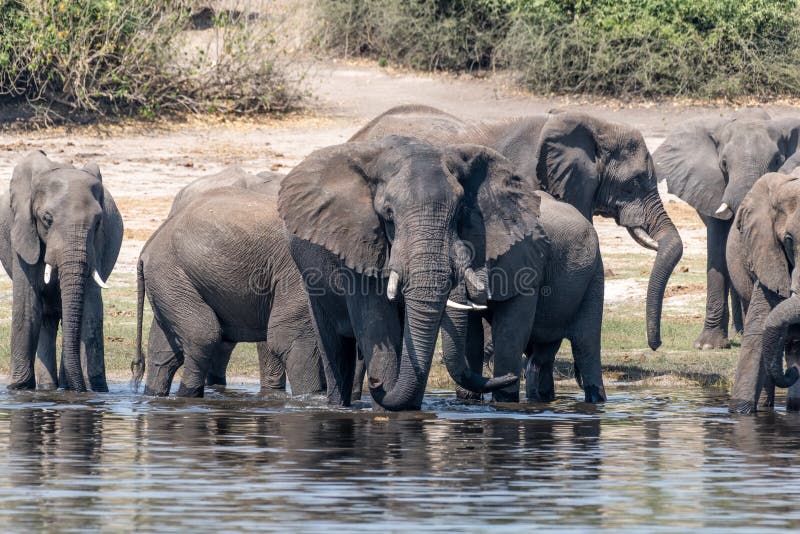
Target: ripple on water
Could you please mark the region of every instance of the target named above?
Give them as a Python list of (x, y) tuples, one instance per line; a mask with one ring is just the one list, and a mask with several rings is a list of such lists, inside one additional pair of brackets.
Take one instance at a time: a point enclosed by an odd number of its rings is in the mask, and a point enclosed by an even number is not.
[(44, 530), (57, 523), (59, 530), (153, 530), (172, 532), (215, 530), (222, 520), (229, 530), (326, 530), (351, 525), (372, 530), (517, 530), (523, 526), (565, 530), (608, 529), (636, 526), (649, 530), (735, 530), (800, 528), (800, 486), (795, 468), (800, 416), (779, 411), (744, 418), (727, 414), (725, 393), (714, 390), (633, 389), (611, 395), (606, 405), (586, 405), (579, 394), (565, 393), (549, 404), (495, 404), (457, 401), (448, 393), (425, 397), (422, 413), (376, 414), (362, 401), (353, 409), (330, 409), (320, 397), (259, 396), (256, 387), (238, 387), (214, 392), (205, 399), (149, 399), (132, 393), (126, 384), (113, 384), (109, 395), (0, 391), (0, 450), (6, 451), (0, 466), (0, 519), (8, 530)]

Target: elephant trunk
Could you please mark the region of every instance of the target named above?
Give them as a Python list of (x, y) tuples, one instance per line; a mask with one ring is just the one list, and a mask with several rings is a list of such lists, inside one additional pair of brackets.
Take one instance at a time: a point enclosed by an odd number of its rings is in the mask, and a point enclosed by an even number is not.
[[(442, 343), (443, 359), (449, 374), (458, 386), (475, 393), (488, 393), (509, 386), (518, 380), (516, 376), (511, 374), (491, 379), (485, 377), (469, 368), (466, 356), (467, 349), (466, 342), (470, 311), (465, 310), (448, 308), (442, 321)], [(461, 282), (450, 295), (450, 299), (459, 304), (467, 304), (465, 283)]]
[(787, 330), (792, 324), (800, 323), (800, 296), (793, 296), (778, 304), (768, 315), (764, 325), (762, 337), (762, 361), (777, 387), (787, 388), (795, 384), (800, 376), (795, 364), (784, 372), (782, 364)]
[(83, 317), (85, 287), (89, 272), (88, 267), (86, 246), (85, 242), (78, 240), (67, 247), (62, 260), (58, 264), (62, 306), (62, 359), (67, 389), (77, 391), (85, 391), (86, 389), (81, 362), (81, 332)]
[(646, 200), (647, 212), (645, 230), (650, 237), (658, 243), (658, 252), (651, 273), (648, 284), (646, 304), (646, 323), (648, 344), (652, 350), (656, 350), (661, 344), (661, 317), (664, 294), (670, 277), (675, 267), (682, 257), (683, 245), (679, 233), (666, 212), (656, 192), (652, 197)]
[(401, 358), (396, 382), (388, 391), (384, 390), (382, 381), (375, 377), (370, 377), (370, 387), (371, 393), (376, 402), (385, 409), (393, 411), (420, 408), (431, 366), (441, 320), (449, 292), (451, 273), (448, 256), (441, 251), (441, 239), (424, 239), (422, 243), (416, 243), (415, 247), (423, 252), (411, 253), (407, 259), (410, 267), (402, 283), (405, 306)]

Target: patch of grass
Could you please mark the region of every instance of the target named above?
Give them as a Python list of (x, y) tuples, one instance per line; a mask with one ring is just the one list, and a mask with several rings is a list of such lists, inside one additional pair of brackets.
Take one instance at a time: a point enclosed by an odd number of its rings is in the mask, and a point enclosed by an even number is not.
[(519, 83), (532, 90), (547, 93), (585, 93), (640, 97), (687, 96), (706, 98), (733, 98), (745, 96), (800, 95), (800, 16), (798, 0), (415, 0), (404, 2), (389, 0), (319, 0), (320, 43), (338, 55), (382, 57), (406, 66), (425, 69), (470, 70), (496, 66), (516, 71)]
[(230, 9), (211, 13), (201, 40), (193, 29), (193, 2), (186, 0), (82, 0), (71, 2), (59, 0), (0, 0), (0, 103), (25, 102), (35, 110), (35, 117), (44, 122), (74, 120), (82, 122), (100, 116), (125, 115), (151, 119), (170, 113), (262, 113), (288, 110), (298, 103), (301, 95), (284, 66), (283, 50), (276, 44), (278, 28), (272, 18), (266, 16), (267, 6), (248, 1), (245, 9)]

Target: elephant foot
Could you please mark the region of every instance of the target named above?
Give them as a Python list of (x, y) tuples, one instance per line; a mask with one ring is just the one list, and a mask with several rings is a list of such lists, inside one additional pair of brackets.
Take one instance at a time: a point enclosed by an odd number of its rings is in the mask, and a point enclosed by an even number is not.
[(756, 403), (751, 400), (735, 399), (731, 399), (728, 410), (730, 413), (745, 414), (754, 414), (756, 411)]
[(39, 381), (36, 385), (36, 389), (46, 391), (53, 391), (58, 389), (58, 384), (50, 380), (45, 381)]
[(595, 386), (597, 385), (590, 385), (585, 388), (585, 403), (602, 403), (606, 402), (607, 398), (603, 385)]
[(22, 380), (13, 380), (7, 385), (7, 389), (12, 390), (32, 390), (36, 389), (36, 381), (34, 375)]
[(198, 398), (204, 397), (204, 385), (188, 387), (181, 383), (176, 394), (177, 397)]
[(226, 386), (227, 384), (225, 375), (220, 375), (209, 373), (206, 380), (206, 385), (211, 386)]
[(731, 346), (727, 333), (719, 329), (704, 329), (695, 341), (694, 347), (699, 350), (729, 349)]
[(91, 391), (96, 392), (102, 393), (106, 393), (109, 391), (107, 383), (105, 376), (95, 376), (89, 378), (89, 383)]
[(492, 398), (493, 402), (518, 403), (520, 399), (519, 391), (507, 391), (499, 390), (492, 393)]
[(456, 397), (459, 400), (465, 400), (478, 401), (482, 400), (482, 394), (471, 391), (463, 388), (457, 385), (455, 389)]
[(787, 397), (786, 404), (786, 412), (800, 412), (800, 398), (794, 397)]

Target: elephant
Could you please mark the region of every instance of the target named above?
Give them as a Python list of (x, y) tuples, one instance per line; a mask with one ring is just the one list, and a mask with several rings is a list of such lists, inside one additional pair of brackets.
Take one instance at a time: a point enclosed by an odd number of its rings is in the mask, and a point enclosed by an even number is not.
[[(547, 402), (554, 400), (553, 364), (563, 339), (570, 339), (578, 383), (584, 390), (585, 401), (592, 403), (604, 402), (606, 397), (602, 376), (600, 348), (604, 289), (604, 271), (597, 235), (591, 223), (572, 206), (556, 200), (542, 191), (539, 221), (546, 237), (546, 246), (537, 246), (541, 250), (517, 251), (526, 267), (515, 272), (511, 289), (500, 286), (507, 279), (504, 272), (497, 272), (497, 266), (489, 266), (487, 293), (491, 295), (485, 311), (472, 312), (465, 309), (449, 309), (442, 328), (443, 357), (448, 370), (457, 385), (468, 391), (476, 391), (474, 384), (470, 383), (468, 370), (482, 368), (484, 357), (482, 317), (491, 325), (491, 336), (496, 347), (510, 337), (519, 340), (516, 349), (499, 354), (495, 349), (494, 374), (519, 376), (521, 372), (521, 352), (528, 355), (525, 367), (527, 401)], [(519, 402), (519, 382), (493, 392), (493, 400), (503, 402)], [(516, 308), (513, 314), (505, 313), (520, 298), (518, 293), (532, 294), (534, 298), (527, 309)], [(464, 294), (452, 298), (458, 304), (464, 304)], [(537, 244), (522, 241), (515, 249)], [(521, 275), (527, 273), (538, 275), (525, 280)]]
[[(276, 198), (237, 187), (225, 187), (201, 192), (178, 203), (178, 208), (153, 234), (143, 248), (137, 266), (137, 355), (132, 364), (133, 382), (136, 390), (146, 369), (145, 395), (168, 396), (175, 372), (182, 364), (184, 368), (177, 396), (203, 397), (205, 383), (224, 384), (226, 366), (237, 342), (265, 342), (269, 358), (260, 353), (262, 387), (271, 387), (270, 379), (281, 374), (283, 367), (274, 373), (267, 362), (285, 362), (288, 379), (294, 393), (321, 393), (324, 389), (324, 374), (304, 284), (289, 252), (288, 239), (276, 207)], [(150, 332), (146, 366), (142, 348), (142, 323), (145, 294), (149, 298), (155, 322)], [(209, 381), (208, 373), (220, 373)]]
[[(730, 348), (728, 330), (731, 314), (736, 331), (743, 329), (743, 312), (739, 296), (731, 288), (731, 279), (727, 269), (726, 254), (726, 241), (731, 230), (732, 220), (744, 197), (759, 177), (769, 172), (778, 171), (797, 150), (800, 127), (800, 118), (772, 119), (768, 113), (758, 108), (741, 110), (726, 117), (702, 117), (682, 124), (671, 133), (654, 153), (659, 180), (666, 180), (669, 192), (678, 196), (696, 209), (707, 230), (707, 288), (704, 326), (694, 344), (700, 350)], [(729, 293), (731, 298), (730, 309), (727, 301)]]
[(654, 164), (640, 132), (636, 129), (581, 113), (568, 112), (515, 118), (490, 122), (468, 123), (438, 109), (418, 104), (392, 108), (374, 119), (351, 137), (351, 141), (376, 138), (391, 134), (416, 136), (433, 143), (473, 143), (494, 149), (512, 162), (517, 173), (526, 178), (532, 188), (544, 190), (556, 199), (571, 204), (590, 222), (595, 215), (612, 218), (625, 229), (640, 246), (658, 251), (649, 279), (646, 301), (646, 325), (648, 344), (655, 351), (661, 344), (660, 320), (664, 293), (670, 276), (682, 255), (683, 247), (680, 235), (663, 207), (658, 191)]
[[(535, 247), (515, 247), (516, 243), (544, 240), (538, 218), (540, 200), (502, 155), (488, 148), (466, 144), (437, 146), (406, 136), (390, 136), (380, 139), (342, 144), (315, 151), (289, 173), (281, 185), (278, 208), (290, 234), (290, 249), (305, 281), (325, 363), (328, 402), (337, 405), (350, 406), (356, 353), (359, 349), (368, 371), (370, 393), (376, 410), (420, 410), (440, 326), (450, 291), (465, 279), (478, 279), (475, 267), (494, 261), (509, 274), (517, 271), (525, 251)], [(479, 375), (472, 377), (484, 392), (504, 387), (518, 380), (512, 375), (486, 380)], [(510, 315), (536, 304), (533, 296), (523, 295), (496, 312), (496, 316)], [(472, 258), (467, 243), (481, 238), (482, 257)], [(494, 348), (498, 354), (508, 351), (513, 344), (505, 339)]]
[[(92, 162), (81, 168), (50, 161), (43, 151), (33, 151), (25, 156), (14, 168), (8, 193), (0, 197), (0, 261), (12, 280), (11, 375), (8, 387), (12, 389), (54, 389), (60, 386), (70, 390), (106, 392), (108, 388), (105, 373), (103, 323), (103, 302), (101, 291), (116, 262), (123, 238), (123, 221), (111, 194), (105, 186), (98, 166)], [(59, 321), (62, 327), (61, 365), (56, 366), (56, 343)]]
[[(755, 411), (767, 378), (767, 405), (774, 403), (774, 385), (789, 389), (787, 395), (787, 409), (800, 410), (800, 385), (797, 381), (800, 364), (800, 306), (800, 271), (797, 267), (800, 256), (800, 247), (795, 247), (795, 236), (800, 236), (800, 178), (780, 173), (767, 173), (756, 182), (740, 203), (727, 244), (727, 261), (736, 293), (741, 295), (745, 305), (744, 332), (729, 407), (730, 411), (738, 413), (751, 413)], [(789, 366), (784, 374), (782, 360), (785, 353)]]
[[(175, 196), (168, 217), (174, 215), (199, 196), (209, 191), (227, 187), (234, 187), (256, 191), (276, 198), (283, 175), (274, 172), (264, 171), (254, 174), (249, 173), (238, 167), (229, 167), (215, 174), (197, 178), (182, 188)], [(279, 347), (271, 348), (266, 341), (256, 343), (259, 356), (260, 382), (262, 390), (284, 390), (286, 386), (285, 360), (287, 349)], [(226, 386), (226, 372), (229, 361), (227, 358), (215, 358), (207, 377), (207, 386)], [(153, 336), (150, 349), (157, 353), (167, 356), (171, 353), (171, 349), (166, 342), (166, 338)], [(317, 393), (316, 384), (310, 384), (305, 387), (298, 383), (298, 392), (307, 393)], [(159, 328), (154, 318), (150, 327), (151, 332)], [(164, 346), (155, 345), (160, 340)]]

